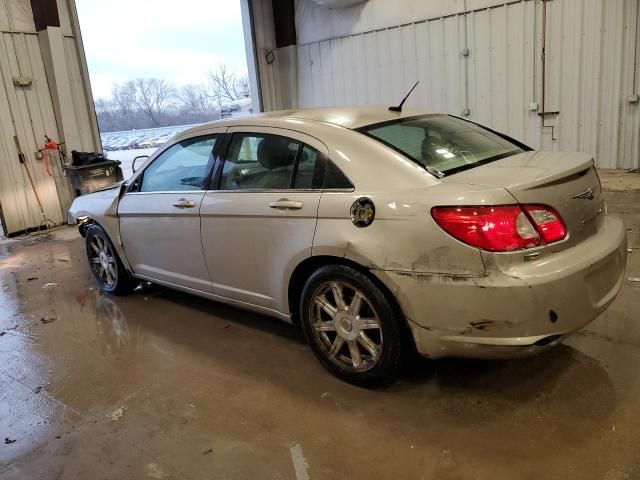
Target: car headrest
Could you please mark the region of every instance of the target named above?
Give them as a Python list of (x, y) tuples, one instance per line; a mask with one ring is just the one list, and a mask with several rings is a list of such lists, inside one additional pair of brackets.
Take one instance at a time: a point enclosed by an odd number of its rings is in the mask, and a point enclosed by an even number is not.
[(283, 138), (275, 137), (265, 137), (260, 142), (257, 149), (257, 158), (259, 163), (266, 169), (271, 170), (277, 168), (289, 166), (293, 164), (295, 160), (295, 154), (289, 151), (289, 142)]

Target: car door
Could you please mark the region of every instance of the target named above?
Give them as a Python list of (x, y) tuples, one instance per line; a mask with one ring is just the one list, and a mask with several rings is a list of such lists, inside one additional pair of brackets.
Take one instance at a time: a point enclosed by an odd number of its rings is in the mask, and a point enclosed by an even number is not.
[(249, 128), (233, 127), (228, 130), (227, 144), (222, 155), (224, 162), (219, 165), (213, 184), (217, 189), (206, 192), (201, 208), (202, 238), (205, 256), (213, 283), (214, 293), (238, 301), (273, 310), (286, 314), (286, 280), (293, 266), (302, 259), (310, 256), (316, 224), (322, 183), (317, 181), (319, 160), (327, 151), (326, 145), (312, 137), (283, 129), (253, 127)]
[(156, 157), (137, 175), (118, 205), (121, 238), (126, 255), (134, 272), (144, 278), (207, 292), (211, 292), (211, 283), (202, 248), (199, 211), (213, 166), (215, 145), (223, 132), (184, 139), (171, 145)]

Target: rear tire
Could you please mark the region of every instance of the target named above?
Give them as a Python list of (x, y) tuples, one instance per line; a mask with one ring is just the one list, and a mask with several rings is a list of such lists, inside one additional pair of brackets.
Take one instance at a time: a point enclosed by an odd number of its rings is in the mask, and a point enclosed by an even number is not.
[(86, 250), (90, 268), (101, 289), (106, 292), (115, 295), (125, 295), (132, 291), (134, 284), (134, 280), (129, 273), (124, 267), (119, 257), (113, 244), (104, 229), (97, 224), (93, 224), (88, 227), (86, 231)]
[(309, 277), (303, 290), (300, 311), (301, 324), (306, 338), (318, 360), (334, 375), (350, 383), (365, 387), (388, 386), (402, 374), (406, 351), (401, 322), (391, 302), (380, 288), (366, 275), (351, 267), (340, 265), (328, 265), (320, 268)]

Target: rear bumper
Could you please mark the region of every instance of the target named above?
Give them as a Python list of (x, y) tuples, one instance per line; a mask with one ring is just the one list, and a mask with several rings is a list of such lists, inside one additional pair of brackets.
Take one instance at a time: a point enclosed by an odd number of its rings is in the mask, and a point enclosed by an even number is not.
[(488, 359), (504, 359), (523, 358), (533, 356), (543, 352), (559, 344), (570, 332), (558, 335), (526, 337), (518, 337), (514, 343), (504, 342), (504, 338), (495, 343), (476, 342), (476, 338), (451, 338), (435, 335), (430, 331), (414, 324), (411, 327), (415, 342), (419, 352), (426, 357), (434, 359), (448, 357)]
[(484, 277), (462, 277), (383, 271), (373, 271), (395, 294), (409, 322), (419, 353), (432, 358), (452, 356), (488, 358), (508, 358), (535, 354), (557, 344), (565, 336), (586, 326), (611, 304), (622, 286), (626, 265), (626, 232), (621, 220), (614, 216), (607, 216), (599, 233), (574, 247), (547, 257), (540, 261), (528, 263), (503, 271), (495, 267)]

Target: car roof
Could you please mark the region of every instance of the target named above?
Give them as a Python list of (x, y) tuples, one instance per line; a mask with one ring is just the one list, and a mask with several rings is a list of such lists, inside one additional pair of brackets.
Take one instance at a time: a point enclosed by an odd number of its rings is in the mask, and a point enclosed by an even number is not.
[(356, 129), (365, 126), (428, 113), (424, 112), (408, 111), (398, 112), (390, 111), (388, 107), (379, 106), (375, 107), (368, 106), (364, 107), (338, 107), (316, 108), (284, 110), (248, 115), (240, 117), (234, 117), (212, 122), (194, 128), (191, 130), (199, 130), (206, 126), (235, 126), (252, 125), (269, 126), (274, 119), (294, 119), (315, 121), (335, 125), (349, 129)]

